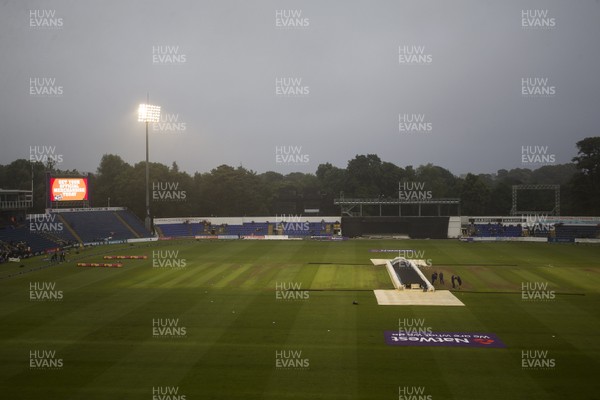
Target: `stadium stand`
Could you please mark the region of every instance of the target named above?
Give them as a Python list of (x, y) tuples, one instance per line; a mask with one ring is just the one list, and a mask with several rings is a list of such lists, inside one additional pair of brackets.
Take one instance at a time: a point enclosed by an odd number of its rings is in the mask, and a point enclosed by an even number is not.
[(245, 223), (241, 225), (225, 225), (225, 230), (223, 234), (230, 235), (248, 236), (257, 235), (265, 235), (269, 234), (269, 223), (261, 223), (251, 222), (249, 223)]
[(30, 254), (36, 254), (48, 249), (59, 247), (59, 244), (38, 233), (30, 231), (28, 226), (23, 225), (23, 226), (0, 229), (0, 241), (11, 247), (20, 247), (22, 251), (23, 247), (18, 244), (22, 244), (30, 249)]
[(531, 227), (524, 227), (522, 232), (524, 237), (525, 236), (543, 238), (553, 237), (555, 233), (555, 231), (553, 227), (543, 227), (533, 226)]
[(503, 225), (498, 223), (494, 224), (489, 223), (487, 224), (474, 224), (474, 236), (483, 237), (522, 237), (522, 225)]
[(53, 229), (45, 230), (34, 229), (30, 226), (32, 221), (35, 228), (35, 220), (27, 220), (17, 224), (3, 224), (0, 228), (0, 262), (6, 261), (10, 257), (20, 258), (40, 254), (61, 247), (111, 240), (123, 240), (151, 236), (142, 223), (136, 216), (127, 210), (107, 211), (89, 210), (91, 211), (65, 212), (54, 212)]
[(188, 224), (182, 224), (166, 224), (160, 225), (160, 229), (163, 236), (168, 237), (174, 237), (195, 236), (194, 232)]
[(34, 254), (29, 247), (26, 242), (12, 243), (7, 243), (0, 240), (0, 264), (6, 262), (11, 258), (26, 258)]
[(212, 224), (208, 219), (197, 222), (191, 222), (188, 220), (181, 222), (163, 222), (157, 225), (160, 234), (164, 237), (182, 237), (205, 236), (219, 235), (232, 236), (253, 236), (276, 235), (285, 235), (289, 237), (303, 237), (325, 235), (332, 235), (334, 230), (334, 225), (338, 222), (321, 220), (320, 222), (299, 221), (289, 222), (269, 222), (278, 220), (274, 217), (264, 220), (230, 224), (226, 223)]
[(552, 241), (573, 241), (576, 239), (600, 239), (600, 225), (597, 220), (593, 220), (593, 217), (546, 217), (529, 221), (524, 217), (523, 222), (518, 224), (510, 223), (480, 223), (470, 224), (463, 226), (463, 230), (467, 236), (480, 237), (516, 238), (520, 237), (547, 238)]
[(600, 225), (575, 225), (555, 224), (556, 233), (555, 234), (556, 238), (565, 239), (585, 238), (587, 239), (600, 238)]
[(439, 217), (429, 216), (417, 217), (413, 216), (405, 217), (379, 217), (375, 216), (355, 217), (349, 217), (343, 216), (341, 222), (344, 236), (351, 237), (355, 237), (375, 235), (385, 235), (390, 236), (397, 235), (410, 237), (412, 239), (444, 239), (448, 238), (448, 230), (450, 217)]
[(127, 210), (120, 210), (116, 212), (117, 216), (121, 218), (123, 223), (127, 224), (137, 235), (139, 237), (149, 237), (153, 235), (149, 232), (146, 228), (141, 220), (135, 215)]
[(61, 212), (60, 215), (73, 231), (75, 231), (83, 243), (94, 242), (106, 240), (122, 240), (134, 238), (140, 236), (128, 225), (123, 223), (123, 218), (120, 219), (114, 211), (84, 211), (82, 212)]
[(39, 232), (38, 234), (43, 237), (60, 246), (70, 245), (79, 243), (79, 241), (68, 229), (63, 229), (62, 231), (56, 232)]
[(290, 222), (278, 224), (280, 225), (283, 234), (293, 237), (300, 237), (330, 234), (331, 229), (327, 230), (327, 226), (328, 224), (324, 222)]
[(173, 237), (183, 237), (201, 235), (206, 235), (210, 234), (210, 228), (200, 223), (174, 223), (172, 224), (168, 224), (160, 225), (162, 236)]

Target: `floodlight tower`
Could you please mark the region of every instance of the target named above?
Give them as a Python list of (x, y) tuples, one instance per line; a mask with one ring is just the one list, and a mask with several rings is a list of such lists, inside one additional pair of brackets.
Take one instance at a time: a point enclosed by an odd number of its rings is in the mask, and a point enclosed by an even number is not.
[(138, 122), (145, 122), (146, 132), (146, 209), (145, 226), (151, 233), (150, 199), (149, 201), (149, 140), (148, 129), (150, 122), (159, 122), (160, 118), (160, 106), (150, 105), (149, 102), (149, 94), (147, 99), (148, 103), (139, 105), (138, 112)]

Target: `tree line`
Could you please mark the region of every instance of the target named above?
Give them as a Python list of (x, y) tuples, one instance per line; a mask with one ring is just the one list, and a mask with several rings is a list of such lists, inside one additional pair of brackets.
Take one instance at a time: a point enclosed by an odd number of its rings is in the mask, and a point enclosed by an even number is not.
[[(456, 176), (443, 167), (428, 163), (417, 167), (409, 166), (403, 167), (381, 160), (376, 154), (356, 155), (343, 169), (328, 163), (320, 164), (314, 174), (296, 172), (285, 175), (271, 171), (260, 173), (238, 166), (221, 165), (208, 172), (191, 174), (180, 170), (176, 162), (169, 166), (159, 163), (150, 163), (151, 209), (154, 217), (217, 216), (264, 216), (280, 214), (305, 214), (305, 210), (319, 210), (320, 215), (340, 215), (340, 208), (333, 204), (334, 198), (399, 198), (399, 182), (417, 183), (434, 198), (460, 198), (462, 215), (508, 215), (511, 209), (512, 185), (523, 184), (561, 184), (561, 215), (600, 215), (600, 137), (590, 137), (576, 143), (578, 153), (571, 163), (541, 166), (533, 170), (528, 168), (502, 169), (493, 174), (469, 173), (463, 176)], [(91, 174), (89, 184), (90, 206), (95, 207), (114, 206), (127, 207), (143, 219), (145, 212), (145, 161), (130, 165), (117, 155), (107, 154), (102, 157), (96, 172)], [(54, 175), (79, 175), (78, 170), (60, 170), (51, 162), (45, 163), (19, 159), (7, 165), (0, 165), (0, 188), (29, 190), (33, 173), (34, 209), (28, 212), (42, 213), (46, 205), (46, 188), (45, 175), (48, 170)], [(554, 193), (549, 191), (524, 191), (519, 193), (519, 210), (543, 211), (552, 210), (554, 203)], [(383, 209), (383, 215), (397, 215), (397, 208), (391, 206)], [(363, 209), (365, 215), (379, 215), (379, 208)]]

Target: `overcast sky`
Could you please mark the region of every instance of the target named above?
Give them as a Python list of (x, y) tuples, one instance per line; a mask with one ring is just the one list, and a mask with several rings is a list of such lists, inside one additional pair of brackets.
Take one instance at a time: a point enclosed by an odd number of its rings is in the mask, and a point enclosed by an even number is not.
[[(256, 171), (315, 172), (318, 164), (328, 162), (343, 168), (354, 155), (373, 153), (400, 166), (434, 163), (458, 174), (540, 166), (522, 162), (522, 146), (542, 146), (557, 164), (567, 162), (576, 154), (575, 141), (600, 134), (600, 2), (596, 0), (554, 1), (365, 1), (251, 1), (247, 0), (103, 1), (0, 1), (0, 164), (7, 164), (18, 158), (30, 158), (32, 147), (51, 146), (60, 157), (58, 167), (94, 173), (103, 154), (117, 154), (132, 165), (145, 157), (144, 124), (137, 121), (137, 107), (150, 93), (150, 103), (162, 106), (162, 122), (150, 127), (150, 160), (170, 165), (175, 160), (182, 170), (206, 172), (222, 164), (245, 167)], [(399, 125), (400, 116), (422, 118), (420, 126)], [(411, 49), (422, 49), (421, 57), (411, 57)], [(299, 157), (285, 157), (292, 146)], [(523, 87), (523, 79), (528, 79), (535, 85)]]

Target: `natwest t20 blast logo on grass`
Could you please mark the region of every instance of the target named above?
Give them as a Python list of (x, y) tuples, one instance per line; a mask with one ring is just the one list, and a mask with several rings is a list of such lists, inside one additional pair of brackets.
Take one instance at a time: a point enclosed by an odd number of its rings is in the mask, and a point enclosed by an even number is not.
[(506, 347), (502, 341), (495, 334), (489, 333), (473, 333), (451, 332), (441, 332), (419, 333), (418, 329), (411, 333), (407, 332), (401, 333), (393, 331), (385, 331), (384, 334), (385, 341), (388, 346), (424, 346), (467, 347), (490, 348), (502, 348)]
[(29, 287), (29, 297), (30, 301), (59, 301), (63, 300), (63, 291), (56, 288), (56, 282), (30, 282)]
[(179, 326), (179, 318), (174, 319), (166, 318), (154, 318), (152, 321), (152, 333), (153, 337), (158, 338), (182, 338), (186, 337), (187, 333), (186, 326)]
[(529, 369), (546, 370), (555, 368), (556, 364), (555, 359), (548, 357), (548, 350), (522, 350), (521, 355), (521, 367), (524, 369)]
[(280, 9), (275, 11), (275, 27), (279, 29), (304, 29), (309, 27), (310, 23), (309, 18), (303, 16), (302, 10), (294, 9)]
[(419, 45), (401, 45), (398, 47), (399, 55), (399, 64), (404, 65), (428, 65), (432, 63), (432, 54), (428, 54), (425, 50), (425, 46)]
[(400, 249), (402, 250), (398, 250), (398, 256), (406, 259), (412, 261), (420, 268), (432, 267), (433, 263), (431, 258), (426, 258), (425, 250)]
[(310, 296), (309, 291), (305, 290), (301, 290), (302, 283), (298, 282), (276, 282), (276, 288), (275, 286), (276, 294), (276, 300), (284, 300), (288, 301), (303, 300), (308, 300)]
[(398, 394), (399, 394), (398, 400), (433, 400), (432, 395), (425, 393), (425, 387), (411, 386), (399, 386)]
[(184, 268), (188, 265), (186, 259), (179, 256), (179, 250), (153, 250), (152, 255), (152, 268)]
[(53, 213), (47, 214), (34, 214), (30, 216), (29, 221), (29, 228), (30, 232), (45, 233), (62, 232), (64, 227), (62, 222), (58, 219), (57, 215)]
[(432, 122), (427, 122), (425, 114), (415, 114), (399, 113), (399, 132), (404, 133), (425, 133), (432, 132)]
[(180, 394), (179, 392), (180, 388), (177, 386), (160, 386), (152, 388), (152, 400), (187, 400), (185, 394)]
[(63, 367), (63, 359), (57, 357), (55, 350), (30, 350), (29, 355), (29, 365), (30, 369), (59, 369)]
[(275, 352), (275, 367), (278, 369), (306, 369), (310, 367), (310, 363), (308, 358), (302, 358), (302, 350), (279, 350)]
[(522, 282), (521, 287), (521, 296), (522, 300), (527, 301), (550, 301), (555, 300), (556, 295), (554, 290), (548, 290), (548, 282)]
[(58, 17), (55, 9), (29, 9), (29, 27), (36, 29), (63, 29), (63, 22), (64, 22), (62, 17)]

